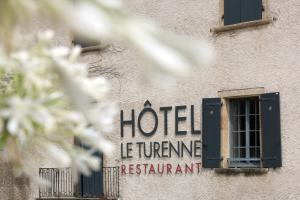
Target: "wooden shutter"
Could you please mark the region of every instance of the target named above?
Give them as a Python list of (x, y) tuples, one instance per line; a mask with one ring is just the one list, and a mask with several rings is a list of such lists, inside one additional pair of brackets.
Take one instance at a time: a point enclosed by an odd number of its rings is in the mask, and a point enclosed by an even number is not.
[[(98, 198), (103, 196), (103, 157), (102, 153), (96, 152), (93, 155), (99, 158), (100, 158), (100, 167), (98, 171), (92, 171), (89, 177), (82, 174), (80, 175), (77, 183), (75, 186), (74, 196), (79, 197), (94, 198), (98, 197)], [(85, 149), (89, 149), (89, 147), (81, 143), (79, 139), (75, 138), (74, 142), (76, 146), (79, 146)]]
[(221, 99), (219, 98), (206, 98), (202, 100), (202, 128), (203, 132), (202, 137), (202, 167), (205, 168), (219, 168), (220, 164), (221, 157), (220, 156), (220, 140), (221, 106)]
[(241, 0), (224, 0), (224, 25), (227, 25), (239, 23), (241, 22)]
[(241, 0), (241, 22), (252, 21), (262, 19), (262, 0)]
[(99, 170), (97, 171), (92, 171), (90, 175), (91, 176), (88, 176), (82, 175), (82, 197), (93, 198), (98, 198), (103, 196), (103, 178), (102, 159), (102, 155), (99, 153), (94, 154), (94, 156), (101, 158), (101, 166)]
[(273, 93), (262, 94), (260, 98), (261, 104), (261, 117), (262, 139), (262, 159), (263, 167), (269, 168), (270, 167), (274, 168), (282, 166), (281, 149), (281, 144), (280, 121), (280, 103), (279, 92)]
[(86, 39), (76, 36), (74, 36), (73, 41), (72, 41), (74, 45), (78, 45), (82, 47), (80, 48), (86, 48), (95, 46), (99, 45), (99, 42), (93, 41), (89, 39), (84, 38)]

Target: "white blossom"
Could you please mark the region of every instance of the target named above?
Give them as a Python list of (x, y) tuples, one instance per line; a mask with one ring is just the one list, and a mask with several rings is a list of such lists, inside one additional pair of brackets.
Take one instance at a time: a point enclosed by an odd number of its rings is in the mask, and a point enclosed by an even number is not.
[[(88, 64), (77, 62), (81, 52), (80, 46), (71, 47), (57, 46), (50, 45), (55, 33), (51, 30), (37, 33), (36, 41), (28, 44), (23, 40), (30, 34), (16, 34), (18, 25), (28, 23), (35, 14), (39, 16), (46, 15), (48, 19), (62, 24), (75, 34), (101, 43), (113, 40), (123, 41), (127, 45), (139, 51), (141, 56), (148, 66), (160, 73), (159, 78), (163, 75), (186, 75), (193, 67), (206, 66), (212, 59), (212, 51), (209, 45), (201, 41), (182, 37), (162, 31), (147, 20), (140, 20), (123, 9), (121, 1), (117, 0), (77, 0), (75, 5), (73, 0), (14, 0), (13, 3), (2, 4), (0, 16), (0, 89), (1, 94), (0, 103), (0, 146), (3, 150), (2, 158), (11, 163), (18, 174), (24, 173), (36, 181), (36, 167), (39, 166), (38, 156), (45, 159), (50, 158), (54, 166), (71, 166), (75, 174), (83, 173), (87, 174), (100, 167), (100, 160), (94, 155), (99, 151), (108, 154), (115, 148), (105, 137), (105, 133), (112, 132), (114, 119), (118, 109), (116, 104), (110, 103), (108, 99), (109, 83), (102, 77), (88, 78)], [(73, 145), (74, 138), (78, 138), (83, 144), (88, 145), (89, 150)]]

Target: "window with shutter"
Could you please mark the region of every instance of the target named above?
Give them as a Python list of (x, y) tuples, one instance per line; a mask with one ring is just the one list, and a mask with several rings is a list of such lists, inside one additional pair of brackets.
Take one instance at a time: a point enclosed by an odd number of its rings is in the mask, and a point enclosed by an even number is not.
[(202, 167), (205, 168), (219, 168), (220, 166), (221, 157), (220, 152), (220, 123), (221, 99), (219, 98), (205, 98), (202, 102), (202, 125), (203, 123), (202, 132)]
[(219, 26), (211, 28), (211, 32), (215, 32), (216, 33), (233, 30), (243, 28), (254, 26), (270, 24), (274, 19), (269, 16), (268, 4), (268, 0), (220, 0), (219, 6), (220, 4), (219, 14), (220, 12)]
[[(82, 48), (82, 52), (87, 52), (99, 50), (103, 48), (104, 46), (99, 43), (99, 41), (95, 41), (95, 40), (88, 39), (79, 35), (75, 33), (74, 33), (72, 37), (71, 36), (71, 41), (73, 45), (77, 45), (81, 47)], [(73, 3), (75, 7), (77, 3), (79, 3), (81, 2), (77, 0), (73, 0)]]
[(279, 92), (276, 93), (270, 93), (264, 94), (260, 96), (261, 115), (262, 135), (262, 163), (263, 167), (270, 168), (282, 167), (281, 148), (280, 115), (280, 103)]
[(262, 19), (262, 0), (224, 0), (224, 25), (228, 25), (235, 24), (243, 22), (258, 20)]
[[(282, 166), (281, 147), (280, 118), (280, 107), (279, 92), (275, 93), (265, 93), (254, 95), (237, 96), (217, 98), (205, 98), (202, 102), (202, 130), (203, 128), (202, 141), (203, 145), (202, 152), (202, 164), (203, 168), (276, 168)], [(228, 127), (224, 126), (224, 120)], [(222, 107), (226, 108), (224, 113)], [(225, 148), (229, 149), (223, 153)], [(224, 106), (221, 102), (226, 102)], [(223, 136), (225, 130), (226, 136)]]
[(80, 47), (82, 48), (86, 48), (94, 46), (97, 46), (98, 44), (98, 42), (93, 41), (81, 38), (82, 37), (74, 36), (73, 40), (73, 44), (76, 45), (82, 46)]
[[(77, 183), (76, 182), (75, 191), (75, 196), (80, 198), (84, 197), (89, 198), (98, 198), (103, 196), (103, 169), (102, 171), (103, 163), (103, 157), (102, 153), (96, 152), (92, 155), (101, 159), (99, 170), (96, 171), (92, 171), (91, 174), (87, 176), (88, 175), (81, 174)], [(75, 145), (85, 149), (89, 149), (89, 147), (81, 143), (79, 139), (75, 137), (75, 142), (74, 140)]]

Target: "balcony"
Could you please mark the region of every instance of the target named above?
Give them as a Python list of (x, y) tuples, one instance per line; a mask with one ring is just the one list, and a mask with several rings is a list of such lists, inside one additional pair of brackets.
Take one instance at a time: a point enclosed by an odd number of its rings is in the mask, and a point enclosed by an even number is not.
[(119, 198), (119, 167), (103, 167), (101, 171), (96, 172), (92, 172), (91, 176), (80, 176), (78, 181), (79, 182), (75, 183), (71, 168), (39, 168), (39, 176), (49, 182), (49, 185), (40, 186), (39, 191), (39, 200), (57, 200), (55, 199), (64, 200), (68, 199), (77, 200), (91, 199), (96, 200), (114, 200)]

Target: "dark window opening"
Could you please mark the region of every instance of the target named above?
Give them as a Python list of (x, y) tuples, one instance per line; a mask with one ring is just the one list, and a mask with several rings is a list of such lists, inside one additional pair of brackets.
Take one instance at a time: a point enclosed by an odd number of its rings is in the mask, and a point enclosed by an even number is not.
[(230, 167), (259, 167), (260, 161), (260, 120), (259, 101), (259, 97), (253, 97), (249, 98), (231, 99), (230, 102), (230, 156), (229, 160), (230, 164)]
[(80, 48), (85, 48), (97, 46), (99, 45), (99, 42), (90, 40), (89, 39), (85, 39), (77, 36), (75, 36), (72, 42), (74, 45), (78, 45), (82, 47)]

